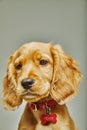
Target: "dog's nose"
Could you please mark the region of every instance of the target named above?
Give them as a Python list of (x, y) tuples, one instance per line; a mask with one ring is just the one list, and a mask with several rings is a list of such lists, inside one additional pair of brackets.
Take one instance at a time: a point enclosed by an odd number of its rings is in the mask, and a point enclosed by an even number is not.
[(32, 78), (26, 78), (28, 79), (23, 79), (21, 82), (22, 87), (25, 89), (30, 89), (34, 83), (34, 79)]

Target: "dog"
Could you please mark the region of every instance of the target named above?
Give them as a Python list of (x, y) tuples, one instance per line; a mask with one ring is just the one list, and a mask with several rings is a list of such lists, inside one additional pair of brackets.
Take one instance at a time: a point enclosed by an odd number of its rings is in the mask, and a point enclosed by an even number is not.
[(9, 110), (14, 110), (19, 107), (23, 100), (27, 102), (23, 113), (18, 126), (18, 130), (77, 130), (77, 128), (74, 122), (69, 114), (66, 104), (69, 101), (78, 94), (78, 86), (80, 82), (82, 75), (78, 68), (77, 62), (63, 51), (62, 47), (60, 45), (51, 43), (31, 42), (32, 43), (27, 43), (23, 45), (12, 55), (10, 57), (8, 63), (7, 69), (7, 73), (4, 79), (3, 99), (4, 107)]

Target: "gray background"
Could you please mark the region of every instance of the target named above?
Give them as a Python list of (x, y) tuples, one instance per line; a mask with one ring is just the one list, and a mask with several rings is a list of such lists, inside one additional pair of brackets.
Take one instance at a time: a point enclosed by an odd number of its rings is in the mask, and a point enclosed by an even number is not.
[[(86, 32), (87, 34), (86, 27), (86, 9), (87, 1), (83, 0), (0, 0), (0, 101), (2, 97), (2, 89), (3, 87), (2, 83), (6, 68), (7, 62), (9, 55), (13, 53), (16, 49), (24, 43), (26, 42), (35, 41), (41, 41), (48, 42), (53, 41), (53, 42), (61, 44), (66, 52), (74, 58), (80, 62), (80, 66), (79, 66), (84, 76), (79, 88), (80, 90), (80, 95), (69, 103), (67, 104), (70, 112), (79, 129), (80, 130), (87, 130), (86, 121), (86, 102), (87, 104), (86, 97), (87, 99), (86, 92), (86, 77), (87, 79), (86, 72), (86, 49), (87, 51), (86, 44)], [(17, 130), (17, 125), (21, 115), (24, 108), (25, 102), (19, 107), (19, 109), (13, 112), (14, 111), (8, 111), (4, 110), (2, 105), (0, 105), (0, 130)]]

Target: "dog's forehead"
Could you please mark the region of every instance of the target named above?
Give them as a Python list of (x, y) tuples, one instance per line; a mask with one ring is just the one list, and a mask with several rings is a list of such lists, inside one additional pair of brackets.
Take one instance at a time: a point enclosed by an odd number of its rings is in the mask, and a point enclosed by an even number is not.
[(50, 42), (49, 44), (47, 43), (33, 42), (32, 43), (28, 43), (21, 46), (14, 54), (14, 61), (17, 59), (25, 59), (23, 58), (27, 59), (25, 58), (31, 58), (35, 56), (37, 57), (40, 56), (48, 56), (49, 58), (52, 57), (51, 53), (51, 49), (52, 45)]
[(45, 43), (35, 42), (31, 42), (33, 43), (24, 44), (21, 48), (25, 54), (25, 51), (27, 53), (31, 53), (38, 50), (39, 51), (43, 53), (51, 54), (50, 53), (50, 48), (51, 44)]

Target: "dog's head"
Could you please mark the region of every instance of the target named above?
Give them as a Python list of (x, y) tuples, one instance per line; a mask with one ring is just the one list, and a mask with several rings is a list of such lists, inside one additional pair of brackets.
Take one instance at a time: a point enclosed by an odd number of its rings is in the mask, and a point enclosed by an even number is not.
[(3, 98), (5, 106), (8, 109), (13, 109), (21, 104), (23, 99), (24, 99), (29, 102), (35, 102), (40, 100), (48, 96), (49, 95), (51, 95), (53, 99), (55, 99), (59, 104), (63, 104), (67, 102), (72, 96), (76, 95), (78, 88), (79, 87), (77, 87), (81, 78), (81, 74), (77, 67), (77, 64), (75, 60), (74, 60), (65, 53), (59, 45), (48, 44), (44, 43), (33, 42), (24, 45), (20, 48), (11, 56), (10, 56), (7, 69), (7, 74), (5, 78), (4, 79), (4, 85)]

